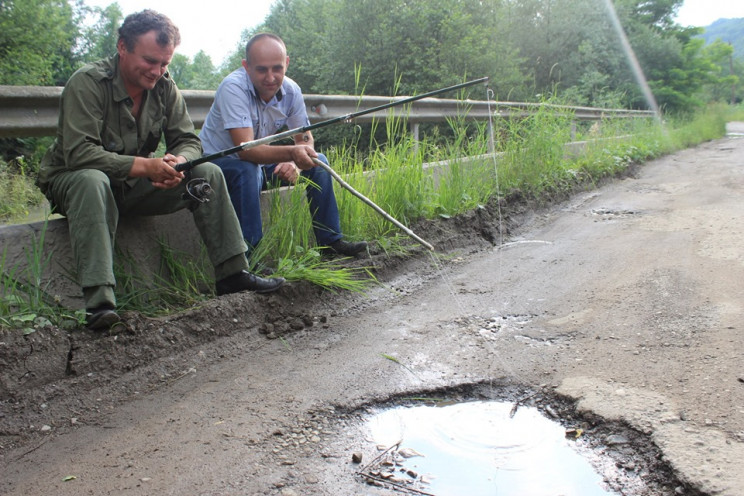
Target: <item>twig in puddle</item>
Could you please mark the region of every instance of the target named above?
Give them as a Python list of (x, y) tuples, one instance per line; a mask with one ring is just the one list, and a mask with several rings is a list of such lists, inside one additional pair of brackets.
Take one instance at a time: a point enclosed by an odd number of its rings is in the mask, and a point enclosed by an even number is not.
[(531, 393), (526, 395), (516, 401), (509, 414), (509, 418), (513, 418), (517, 411), (520, 406), (530, 399), (537, 395), (537, 392), (533, 392)]
[(374, 481), (383, 485), (388, 485), (405, 492), (418, 494), (426, 496), (436, 496), (436, 495), (381, 477), (376, 476), (370, 473), (365, 472), (370, 469), (380, 462), (384, 457), (394, 451), (399, 449), (402, 442), (402, 440), (400, 440), (383, 451), (371, 461), (357, 471), (358, 475), (368, 480)]

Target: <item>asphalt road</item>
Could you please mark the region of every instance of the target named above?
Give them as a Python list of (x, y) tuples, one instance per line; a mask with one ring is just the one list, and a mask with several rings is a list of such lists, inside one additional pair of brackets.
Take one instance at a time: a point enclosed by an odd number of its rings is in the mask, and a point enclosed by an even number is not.
[(240, 347), (246, 336), (235, 336), (210, 348), (193, 351), (193, 368), (168, 387), (142, 392), (123, 405), (108, 407), (102, 390), (100, 418), (5, 458), (0, 492), (7, 495), (157, 494), (202, 495), (387, 494), (355, 484), (348, 456), (364, 444), (341, 413), (396, 395), (477, 382), (551, 388), (578, 401), (578, 408), (611, 420), (620, 420), (648, 435), (683, 482), (706, 494), (744, 495), (744, 242), (744, 138), (727, 137), (647, 163), (633, 176), (581, 194), (551, 211), (536, 214), (501, 246), (484, 251), (464, 253), (445, 263), (431, 259), (333, 314), (326, 325), (272, 341), (265, 340), (221, 360), (204, 360), (220, 347)]

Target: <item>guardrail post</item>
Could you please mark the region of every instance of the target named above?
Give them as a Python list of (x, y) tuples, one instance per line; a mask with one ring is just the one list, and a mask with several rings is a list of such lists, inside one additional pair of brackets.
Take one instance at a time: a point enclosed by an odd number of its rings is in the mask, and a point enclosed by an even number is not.
[(495, 153), (495, 144), (494, 131), (493, 120), (489, 119), (487, 124), (488, 128), (488, 152), (491, 153)]
[(411, 132), (414, 142), (414, 151), (418, 153), (419, 143), (419, 135), (420, 127), (419, 123), (415, 122), (411, 122), (410, 125)]

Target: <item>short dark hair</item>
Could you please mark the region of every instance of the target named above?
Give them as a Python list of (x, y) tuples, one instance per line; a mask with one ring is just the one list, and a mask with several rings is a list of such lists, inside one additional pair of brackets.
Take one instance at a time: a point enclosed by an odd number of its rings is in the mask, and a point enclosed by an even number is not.
[(128, 15), (121, 26), (118, 30), (119, 36), (119, 41), (122, 41), (129, 52), (133, 50), (139, 36), (154, 30), (157, 34), (156, 42), (161, 46), (166, 46), (172, 44), (174, 47), (179, 45), (181, 40), (179, 30), (168, 17), (153, 10), (148, 9)]
[(261, 39), (265, 38), (269, 38), (274, 40), (278, 42), (283, 46), (286, 52), (286, 46), (283, 40), (278, 35), (271, 33), (266, 32), (262, 32), (254, 35), (248, 41), (245, 48), (245, 59), (247, 63), (250, 63), (250, 55), (249, 53), (251, 48), (255, 43)]

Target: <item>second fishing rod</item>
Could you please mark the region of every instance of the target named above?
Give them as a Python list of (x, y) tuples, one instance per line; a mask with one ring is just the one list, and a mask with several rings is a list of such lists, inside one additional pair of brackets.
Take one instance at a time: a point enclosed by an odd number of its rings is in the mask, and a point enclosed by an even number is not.
[(340, 116), (302, 127), (289, 130), (262, 138), (242, 143), (233, 147), (186, 162), (176, 165), (176, 170), (185, 172), (200, 164), (258, 146), (268, 144), (306, 132), (341, 122), (346, 122), (358, 117), (396, 106), (403, 105), (414, 101), (482, 83), (487, 83), (488, 77), (478, 79), (436, 90), (415, 96), (397, 99), (385, 104)]

